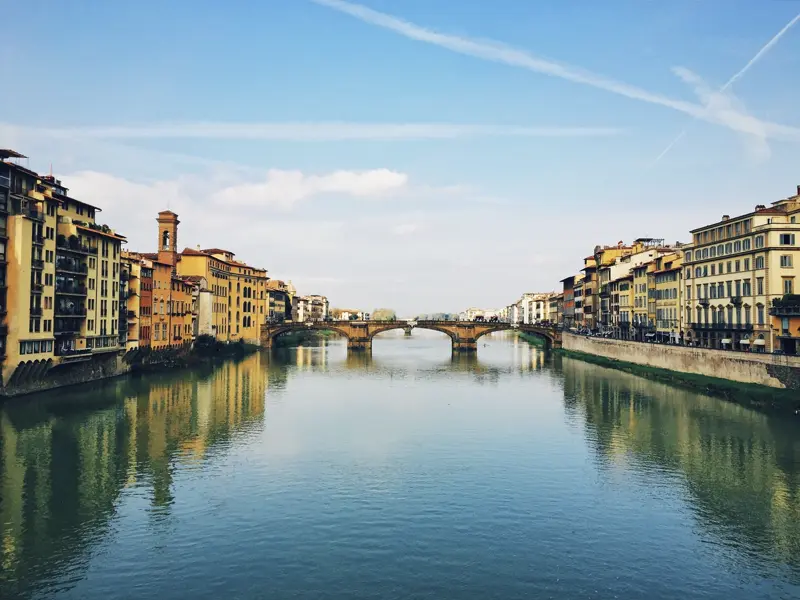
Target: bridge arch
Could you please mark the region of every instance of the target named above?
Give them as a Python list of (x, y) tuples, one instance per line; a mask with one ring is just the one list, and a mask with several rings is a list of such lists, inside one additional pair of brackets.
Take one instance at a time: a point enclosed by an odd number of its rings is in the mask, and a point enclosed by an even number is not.
[(491, 327), (477, 333), (475, 337), (476, 341), (485, 335), (495, 332), (500, 331), (516, 330), (539, 337), (543, 340), (547, 349), (549, 349), (553, 347), (555, 341), (551, 333), (546, 329), (535, 327), (527, 327), (523, 326), (514, 328), (507, 324), (494, 327)]
[(392, 323), (387, 323), (386, 326), (380, 326), (372, 330), (370, 338), (372, 340), (377, 335), (384, 332), (394, 330), (404, 330), (410, 327), (413, 329), (423, 329), (435, 331), (446, 334), (453, 342), (458, 338), (453, 332), (444, 327), (440, 327), (428, 324), (422, 324), (410, 325), (404, 322), (394, 322)]
[(267, 339), (267, 346), (271, 346), (273, 341), (288, 333), (319, 330), (326, 330), (333, 331), (340, 335), (349, 341), (351, 338), (350, 333), (345, 329), (329, 323), (323, 323), (324, 326), (309, 325), (305, 324), (300, 325), (296, 323), (289, 323), (284, 325), (280, 325), (269, 329), (269, 333)]

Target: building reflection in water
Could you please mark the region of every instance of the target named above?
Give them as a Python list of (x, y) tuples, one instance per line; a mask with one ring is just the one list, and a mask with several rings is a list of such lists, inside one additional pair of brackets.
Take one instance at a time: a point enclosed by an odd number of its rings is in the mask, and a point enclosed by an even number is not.
[(261, 354), (253, 354), (239, 362), (227, 362), (206, 372), (185, 372), (117, 380), (87, 391), (62, 391), (12, 402), (0, 410), (0, 523), (3, 529), (0, 550), (0, 598), (35, 594), (37, 590), (24, 588), (33, 582), (45, 588), (55, 576), (87, 567), (89, 548), (103, 538), (121, 492), (128, 486), (145, 486), (151, 490), (153, 507), (168, 509), (172, 501), (173, 461), (203, 461), (227, 447), (232, 436), (263, 419), (267, 381)]
[(571, 419), (583, 426), (601, 464), (644, 472), (656, 470), (674, 473), (683, 480), (699, 524), (712, 535), (722, 536), (726, 547), (746, 554), (752, 559), (762, 555), (791, 568), (800, 581), (800, 442), (796, 423), (781, 421), (739, 405), (565, 357), (556, 359), (555, 368), (563, 373), (566, 409)]

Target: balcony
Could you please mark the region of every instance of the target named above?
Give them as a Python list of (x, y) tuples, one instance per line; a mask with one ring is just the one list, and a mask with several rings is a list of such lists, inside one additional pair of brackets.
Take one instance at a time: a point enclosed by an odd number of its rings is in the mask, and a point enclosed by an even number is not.
[(688, 328), (700, 331), (753, 331), (754, 328), (752, 324), (740, 324), (718, 323), (690, 323)]
[(44, 268), (44, 261), (40, 259), (32, 259), (31, 262), (31, 268), (36, 269), (40, 269), (40, 270)]
[(25, 207), (22, 211), (23, 215), (33, 220), (44, 222), (45, 218), (44, 213), (36, 208), (29, 207)]
[(0, 187), (4, 187), (9, 188), (11, 187), (11, 183), (10, 176), (2, 175), (0, 175)]
[(56, 265), (56, 270), (59, 272), (69, 273), (81, 276), (85, 276), (88, 272), (88, 266), (79, 262), (67, 260), (57, 260)]
[(122, 271), (120, 274), (120, 280), (123, 281), (128, 281), (130, 278), (130, 276), (128, 272), (126, 271)]
[(800, 304), (792, 305), (774, 306), (769, 309), (769, 313), (771, 316), (782, 317), (800, 317)]
[(70, 357), (91, 356), (91, 349), (86, 348), (82, 349), (77, 349), (68, 347), (62, 348), (56, 346), (55, 351), (56, 356), (66, 357)]
[(56, 294), (69, 295), (86, 296), (87, 292), (86, 287), (82, 285), (75, 285), (64, 284), (56, 286)]
[(44, 236), (38, 235), (33, 235), (32, 238), (32, 242), (37, 245), (44, 245), (45, 241), (45, 240)]
[(29, 311), (31, 316), (41, 316), (42, 314), (42, 308), (40, 307), (30, 307)]
[(55, 311), (55, 317), (60, 318), (82, 318), (86, 316), (87, 312), (85, 308), (81, 307), (76, 307), (72, 308), (66, 307), (57, 307)]
[(8, 325), (1, 323), (0, 324), (0, 336), (6, 336), (8, 332)]
[(130, 321), (134, 320), (137, 318), (137, 314), (134, 311), (130, 310), (128, 311), (127, 312), (127, 320)]
[(8, 234), (7, 230), (5, 226), (1, 226), (3, 227), (0, 227), (0, 239), (6, 239), (8, 238)]
[(698, 302), (701, 306), (709, 306), (710, 300), (709, 302), (709, 298), (700, 298), (699, 297)]
[(43, 291), (43, 285), (39, 283), (32, 283), (31, 286), (31, 293), (41, 294)]
[[(91, 253), (89, 246), (80, 243), (74, 240), (78, 239), (73, 237), (68, 240), (61, 236), (58, 237), (56, 245), (57, 249), (63, 251), (78, 254), (87, 255)], [(93, 255), (97, 253), (96, 247), (94, 249)]]
[(739, 306), (742, 304), (742, 296), (731, 296), (730, 300), (732, 305)]
[(54, 335), (74, 335), (80, 333), (81, 325), (80, 321), (76, 321), (75, 319), (64, 319), (62, 320), (56, 319), (54, 326)]

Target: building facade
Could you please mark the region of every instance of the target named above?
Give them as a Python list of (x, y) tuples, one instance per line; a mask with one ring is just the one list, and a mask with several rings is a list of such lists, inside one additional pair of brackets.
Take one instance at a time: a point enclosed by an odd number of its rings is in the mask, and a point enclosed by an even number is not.
[(795, 292), (800, 258), (800, 188), (796, 195), (773, 203), (770, 207), (759, 205), (751, 212), (731, 219), (727, 214), (719, 221), (692, 231), (693, 242), (684, 255), (684, 284), (685, 302), (684, 313), (688, 329), (687, 337), (690, 343), (707, 348), (771, 352), (781, 348), (781, 341), (768, 312), (773, 302)]

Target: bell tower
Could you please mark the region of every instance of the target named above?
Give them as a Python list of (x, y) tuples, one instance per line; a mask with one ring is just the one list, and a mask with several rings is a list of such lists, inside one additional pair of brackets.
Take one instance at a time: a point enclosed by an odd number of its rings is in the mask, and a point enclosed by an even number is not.
[(174, 274), (176, 267), (178, 254), (177, 247), (177, 233), (179, 222), (178, 215), (168, 210), (159, 212), (157, 220), (158, 224), (158, 258), (159, 262), (167, 263), (171, 265)]

